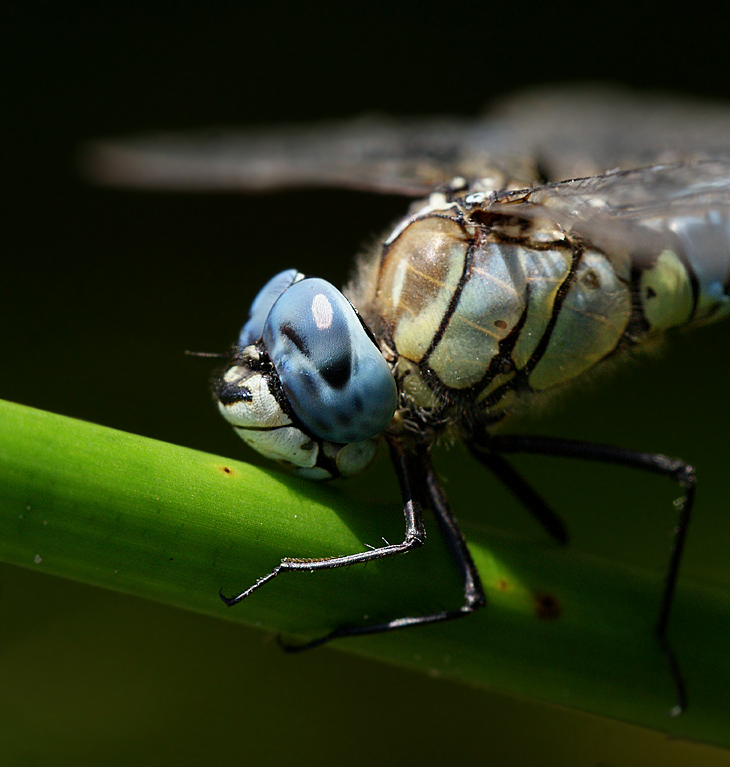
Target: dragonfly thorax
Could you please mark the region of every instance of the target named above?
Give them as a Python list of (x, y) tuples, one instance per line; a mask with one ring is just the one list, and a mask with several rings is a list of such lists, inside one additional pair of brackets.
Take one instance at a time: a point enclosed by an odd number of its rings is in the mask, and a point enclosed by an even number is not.
[(447, 412), (471, 420), (498, 420), (521, 399), (550, 391), (582, 374), (621, 345), (632, 317), (632, 297), (628, 261), (618, 263), (566, 235), (559, 227), (493, 216), (486, 222), (471, 214), (468, 204), (452, 204), (439, 211), (430, 206), (405, 221), (386, 242), (376, 266), (371, 272), (372, 285), (367, 293), (354, 292), (364, 304), (362, 309), (393, 360), (394, 373), (404, 402), (424, 420), (442, 421)]

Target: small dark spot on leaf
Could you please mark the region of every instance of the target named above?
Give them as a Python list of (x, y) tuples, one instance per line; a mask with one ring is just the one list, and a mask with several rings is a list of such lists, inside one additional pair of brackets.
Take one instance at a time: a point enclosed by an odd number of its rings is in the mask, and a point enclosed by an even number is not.
[(502, 591), (507, 591), (510, 587), (508, 582), (506, 579), (502, 578), (497, 581), (497, 588)]
[(655, 298), (657, 294), (655, 289), (649, 286), (646, 290), (646, 298), (648, 299)]
[(535, 611), (538, 618), (542, 620), (552, 620), (558, 618), (562, 611), (560, 603), (556, 596), (548, 592), (537, 592), (534, 594), (535, 606)]
[(222, 465), (218, 467), (219, 471), (224, 474), (231, 475), (235, 474), (235, 471), (231, 468), (227, 466), (223, 465)]

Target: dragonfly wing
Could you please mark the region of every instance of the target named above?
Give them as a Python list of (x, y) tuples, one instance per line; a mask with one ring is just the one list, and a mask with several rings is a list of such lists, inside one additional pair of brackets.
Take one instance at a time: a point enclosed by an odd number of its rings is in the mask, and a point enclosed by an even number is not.
[(727, 157), (717, 159), (665, 164), (610, 172), (584, 178), (577, 178), (522, 190), (498, 192), (489, 199), (493, 203), (522, 203), (576, 218), (581, 218), (597, 212), (614, 218), (637, 217), (677, 208), (727, 204), (730, 193), (730, 151)]
[(542, 181), (557, 181), (648, 165), (730, 155), (730, 111), (724, 105), (591, 86), (583, 88), (545, 89), (520, 95), (496, 105), (481, 119), (427, 117), (398, 120), (381, 117), (363, 117), (339, 122), (239, 131), (216, 130), (100, 141), (84, 152), (83, 163), (91, 179), (110, 185), (180, 190), (228, 190), (252, 192), (301, 187), (336, 187), (420, 197), (456, 177), (484, 180), (480, 188), (511, 189), (530, 187)]
[[(626, 256), (636, 263), (651, 258), (670, 244), (678, 228), (686, 227), (691, 220), (698, 224), (708, 220), (712, 225), (704, 231), (726, 232), (730, 229), (730, 166), (730, 159), (716, 159), (635, 169), (551, 184), (519, 192), (508, 192), (492, 195), (483, 206), (485, 212), (536, 222), (545, 221), (575, 235), (613, 257)], [(727, 235), (723, 235), (722, 252), (705, 254), (705, 258), (727, 258)]]
[(246, 132), (212, 131), (100, 141), (87, 148), (82, 161), (88, 175), (95, 181), (109, 185), (182, 190), (235, 190), (252, 192), (301, 187), (336, 187), (420, 197), (457, 176), (494, 178), (494, 188), (532, 186), (536, 181), (535, 163), (526, 155), (512, 155), (502, 147), (511, 143), (501, 123), (486, 127), (472, 121), (427, 118), (399, 121), (382, 118), (367, 117), (306, 127), (286, 127)]
[(706, 100), (672, 97), (659, 93), (649, 93), (595, 84), (590, 86), (540, 89), (519, 94), (498, 104), (485, 118), (484, 125), (488, 126), (495, 118), (512, 127), (512, 151), (531, 152), (539, 164), (546, 180), (552, 181), (596, 175), (615, 169), (627, 169), (657, 164), (730, 156), (730, 111), (726, 104)]

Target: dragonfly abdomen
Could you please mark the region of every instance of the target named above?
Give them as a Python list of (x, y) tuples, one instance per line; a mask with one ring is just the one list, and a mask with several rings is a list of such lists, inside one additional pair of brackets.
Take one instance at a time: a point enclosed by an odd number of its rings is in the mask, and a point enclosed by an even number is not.
[(638, 289), (644, 314), (651, 331), (663, 331), (677, 326), (703, 324), (721, 318), (730, 312), (730, 219), (720, 211), (710, 209), (702, 212), (678, 216), (658, 222), (649, 222), (649, 226), (660, 230), (665, 236), (665, 244), (652, 262), (641, 267)]

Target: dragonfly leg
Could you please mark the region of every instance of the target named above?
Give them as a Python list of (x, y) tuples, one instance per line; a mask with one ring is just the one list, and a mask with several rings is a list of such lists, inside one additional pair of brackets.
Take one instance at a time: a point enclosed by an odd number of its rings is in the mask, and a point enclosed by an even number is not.
[(685, 709), (687, 700), (686, 688), (680, 666), (668, 638), (668, 625), (674, 599), (679, 571), (695, 497), (696, 478), (694, 468), (686, 462), (660, 454), (642, 452), (606, 445), (580, 441), (529, 435), (499, 435), (490, 438), (489, 448), (498, 453), (525, 453), (582, 459), (619, 465), (642, 470), (666, 477), (678, 483), (683, 490), (683, 496), (676, 504), (679, 511), (673, 534), (670, 556), (665, 575), (660, 607), (655, 627), (655, 635), (668, 664), (676, 688), (677, 702), (670, 713), (675, 717)]
[(467, 442), (468, 449), (474, 458), (491, 471), (524, 506), (549, 535), (557, 542), (562, 545), (567, 544), (570, 536), (565, 522), (534, 488), (527, 481), (505, 458), (494, 450), (491, 445), (494, 438), (484, 435), (471, 435)]
[[(338, 568), (366, 562), (408, 552), (423, 545), (426, 537), (421, 506), (411, 483), (412, 473), (402, 469), (399, 474), (406, 527), (404, 539), (400, 544), (390, 544), (354, 554), (310, 559), (286, 558), (268, 574), (260, 578), (246, 590), (232, 597), (227, 597), (220, 593), (222, 601), (230, 607), (244, 600), (254, 592), (283, 572), (296, 571), (310, 572), (317, 570)], [(391, 450), (395, 464), (405, 466), (409, 457), (399, 448), (391, 446)]]
[(432, 509), (461, 575), (464, 591), (464, 602), (458, 609), (441, 611), (427, 615), (404, 617), (385, 622), (341, 627), (320, 638), (303, 644), (282, 646), (287, 652), (297, 652), (316, 647), (338, 638), (386, 632), (421, 625), (451, 620), (465, 616), (484, 606), (486, 601), (482, 583), (465, 541), (434, 471), (426, 450), (420, 450), (412, 455), (396, 444), (390, 444), (395, 468), (398, 475), (405, 508), (414, 503), (413, 492), (425, 493), (428, 504)]

